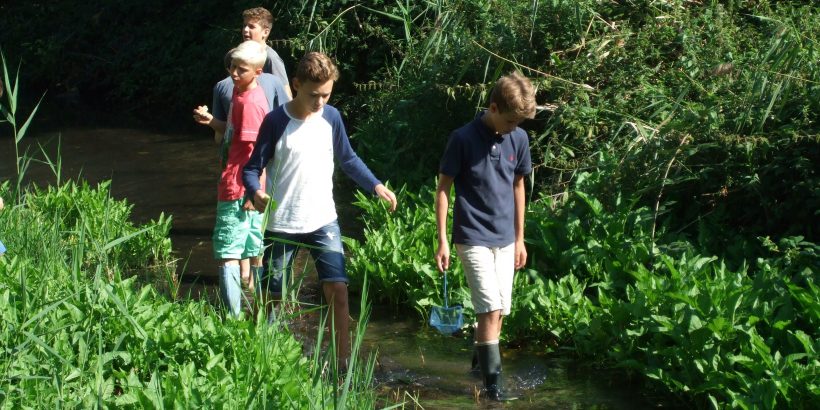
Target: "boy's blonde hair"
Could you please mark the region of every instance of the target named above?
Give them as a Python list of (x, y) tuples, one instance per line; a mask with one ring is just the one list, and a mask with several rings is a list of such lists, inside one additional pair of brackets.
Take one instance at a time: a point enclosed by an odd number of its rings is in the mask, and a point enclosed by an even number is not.
[(247, 40), (228, 52), (228, 56), (230, 57), (230, 62), (236, 60), (250, 65), (254, 68), (262, 68), (266, 62), (267, 56), (265, 46), (253, 40)]
[(320, 52), (309, 52), (302, 57), (298, 64), (297, 69), (294, 77), (302, 82), (308, 81), (318, 83), (323, 83), (329, 80), (337, 81), (339, 77), (339, 72), (337, 67), (333, 61), (326, 55)]
[(262, 7), (257, 7), (249, 9), (242, 12), (243, 21), (256, 21), (260, 26), (269, 30), (272, 28), (273, 20), (272, 14), (266, 9)]
[(514, 71), (509, 74), (498, 79), (490, 95), (489, 103), (495, 103), (500, 113), (513, 112), (522, 118), (532, 119), (535, 115), (536, 107), (534, 87), (528, 78), (524, 76), (518, 71)]

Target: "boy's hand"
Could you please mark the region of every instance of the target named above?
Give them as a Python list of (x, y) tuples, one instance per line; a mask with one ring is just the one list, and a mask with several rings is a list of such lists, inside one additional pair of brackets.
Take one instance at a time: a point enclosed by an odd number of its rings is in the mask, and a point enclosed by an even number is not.
[(378, 184), (374, 189), (375, 193), (381, 198), (389, 202), (390, 206), (389, 211), (394, 212), (397, 206), (397, 200), (395, 195), (392, 191), (387, 188), (382, 184)]
[(443, 273), (447, 269), (449, 268), (450, 252), (448, 243), (444, 242), (439, 244), (439, 249), (435, 256), (436, 264), (439, 271)]
[(248, 201), (244, 204), (243, 209), (248, 210), (256, 210), (259, 212), (264, 212), (270, 200), (270, 198), (265, 192), (260, 189), (255, 192), (252, 201)]
[(525, 245), (523, 241), (516, 241), (514, 250), (515, 254), (515, 269), (519, 269), (523, 268), (526, 263), (527, 257), (527, 251)]
[(193, 119), (198, 123), (204, 125), (209, 125), (213, 119), (213, 115), (208, 112), (208, 106), (199, 106), (193, 110)]

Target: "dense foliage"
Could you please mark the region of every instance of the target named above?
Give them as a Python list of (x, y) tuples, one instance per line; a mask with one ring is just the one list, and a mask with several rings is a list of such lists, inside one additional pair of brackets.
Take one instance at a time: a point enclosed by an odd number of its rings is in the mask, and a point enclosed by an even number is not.
[[(820, 140), (820, 10), (815, 2), (746, 0), (716, 1), (659, 1), (369, 0), (261, 2), (278, 17), (271, 42), (290, 67), (305, 49), (322, 49), (336, 57), (343, 71), (332, 102), (344, 110), (356, 150), (379, 176), (402, 188), (400, 211), (391, 215), (376, 201), (360, 195), (358, 202), (366, 214), (365, 241), (348, 240), (353, 281), (369, 280), (380, 300), (424, 314), (440, 300), (441, 280), (431, 264), (435, 245), (431, 188), (448, 132), (470, 120), (481, 109), (495, 77), (516, 68), (536, 82), (542, 111), (522, 126), (530, 132), (534, 163), (526, 235), (530, 252), (530, 267), (516, 277), (513, 314), (504, 321), (507, 341), (531, 341), (569, 349), (601, 365), (620, 366), (696, 404), (748, 408), (807, 408), (818, 401), (818, 232)], [(3, 27), (0, 45), (25, 58), (24, 79), (40, 87), (72, 92), (160, 117), (156, 107), (168, 107), (168, 114), (182, 118), (194, 104), (210, 100), (209, 86), (223, 75), (218, 67), (222, 53), (237, 41), (240, 10), (257, 4), (243, 1), (228, 6), (211, 0), (183, 4), (154, 0), (147, 3), (90, 1), (80, 5), (35, 2), (0, 5)], [(458, 265), (452, 273), (453, 300), (471, 306)], [(49, 15), (47, 29), (29, 23), (42, 20)]]
[[(545, 110), (525, 125), (531, 132), (536, 165), (534, 189), (555, 194), (563, 191), (579, 170), (596, 163), (598, 153), (612, 154), (610, 189), (601, 199), (609, 207), (616, 191), (652, 206), (660, 196), (664, 204), (685, 203), (685, 207), (663, 207), (659, 215), (685, 234), (695, 236), (699, 226), (728, 223), (748, 235), (802, 235), (813, 242), (817, 234), (815, 224), (805, 224), (820, 206), (816, 165), (820, 159), (817, 116), (820, 111), (820, 47), (820, 12), (811, 2), (728, 1), (693, 2), (681, 0), (655, 2), (433, 0), (412, 2), (378, 0), (356, 1), (294, 1), (260, 2), (277, 16), (270, 44), (281, 53), (289, 69), (306, 49), (319, 48), (332, 54), (343, 69), (333, 102), (345, 110), (358, 152), (381, 177), (417, 188), (436, 173), (438, 156), (450, 131), (470, 119), (482, 104), (495, 77), (516, 68), (536, 80)], [(258, 3), (243, 1), (228, 5), (210, 0), (188, 3), (155, 0), (145, 2), (16, 2), (0, 5), (3, 27), (0, 46), (25, 62), (22, 78), (53, 95), (76, 92), (94, 103), (181, 122), (194, 105), (210, 101), (210, 85), (222, 77), (221, 55), (239, 40), (240, 11)], [(747, 252), (729, 247), (734, 240), (720, 228), (703, 237), (711, 253)]]
[[(776, 243), (761, 237), (767, 254), (749, 265), (733, 270), (715, 256), (705, 256), (689, 243), (663, 239), (653, 244), (649, 234), (653, 220), (651, 209), (619, 200), (614, 211), (607, 211), (599, 200), (584, 191), (592, 181), (583, 178), (560, 207), (547, 200), (532, 203), (528, 213), (527, 238), (532, 268), (519, 273), (515, 278), (512, 314), (504, 320), (506, 341), (542, 343), (551, 348), (561, 346), (600, 364), (620, 367), (657, 381), (689, 402), (748, 408), (806, 408), (820, 398), (817, 373), (820, 360), (817, 327), (820, 320), (820, 293), (816, 275), (820, 268), (820, 247), (799, 237), (787, 237)], [(365, 241), (348, 240), (352, 254), (351, 267), (360, 281), (365, 274), (381, 301), (413, 306), (424, 318), (432, 305), (442, 305), (441, 280), (430, 262), (436, 242), (430, 201), (402, 191), (399, 198), (405, 209), (391, 216), (377, 200), (360, 197), (360, 206), (367, 210)], [(455, 266), (452, 300), (472, 308), (459, 266)]]

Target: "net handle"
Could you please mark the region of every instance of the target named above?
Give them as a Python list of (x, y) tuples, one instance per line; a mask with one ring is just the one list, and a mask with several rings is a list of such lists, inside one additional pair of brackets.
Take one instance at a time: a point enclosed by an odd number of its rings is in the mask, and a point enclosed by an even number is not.
[(444, 302), (444, 307), (446, 308), (450, 307), (448, 305), (448, 301), (447, 282), (447, 273), (445, 269), (444, 274), (443, 284)]

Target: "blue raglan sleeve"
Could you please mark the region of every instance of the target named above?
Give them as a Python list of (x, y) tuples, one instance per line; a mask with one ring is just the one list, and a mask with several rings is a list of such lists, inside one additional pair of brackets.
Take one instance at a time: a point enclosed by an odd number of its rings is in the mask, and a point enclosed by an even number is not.
[(342, 169), (356, 184), (369, 193), (373, 193), (376, 186), (382, 183), (380, 182), (367, 167), (364, 163), (357, 155), (352, 148), (339, 112), (334, 107), (326, 106), (325, 115), (332, 126), (333, 130), (333, 141), (334, 157)]
[(273, 156), (276, 143), (278, 139), (277, 132), (276, 109), (266, 115), (260, 127), (255, 146), (250, 158), (244, 167), (242, 173), (242, 178), (246, 192), (245, 194), (247, 198), (252, 198), (255, 192), (260, 189), (259, 179), (265, 167)]

